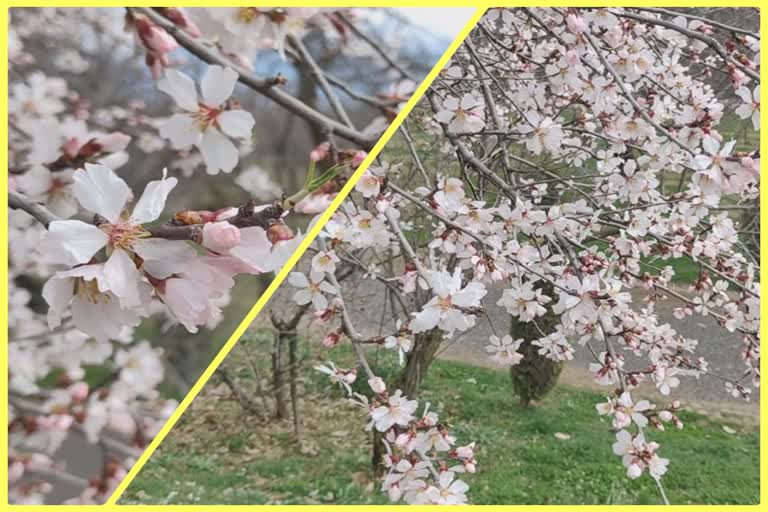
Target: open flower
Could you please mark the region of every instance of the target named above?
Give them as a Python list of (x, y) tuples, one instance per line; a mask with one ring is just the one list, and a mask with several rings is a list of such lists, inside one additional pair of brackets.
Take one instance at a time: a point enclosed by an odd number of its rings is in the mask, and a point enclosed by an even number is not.
[[(73, 270), (58, 272), (44, 284), (42, 294), (49, 306), (47, 322), (51, 330), (60, 326), (64, 314), (69, 308), (76, 328), (100, 342), (118, 338), (126, 326), (138, 326), (141, 316), (146, 316), (146, 312), (139, 308), (129, 308), (122, 306), (115, 294), (109, 291), (104, 272), (105, 264), (81, 265)], [(148, 288), (144, 296), (144, 302), (148, 302)]]
[(451, 471), (445, 471), (440, 474), (438, 481), (438, 486), (431, 486), (426, 492), (428, 502), (434, 504), (450, 505), (465, 504), (467, 501), (466, 491), (470, 488), (465, 482), (459, 479), (455, 479), (455, 474)]
[(175, 149), (182, 149), (194, 145), (199, 149), (206, 165), (208, 174), (218, 174), (220, 170), (227, 173), (232, 171), (239, 161), (239, 152), (229, 137), (246, 139), (250, 137), (255, 122), (253, 116), (246, 111), (227, 108), (225, 103), (232, 94), (238, 75), (234, 70), (214, 65), (209, 66), (201, 82), (201, 99), (199, 99), (194, 81), (187, 75), (175, 70), (167, 70), (164, 77), (158, 82), (158, 88), (171, 96), (179, 107), (186, 112), (174, 115), (160, 125), (160, 135), (170, 140)]
[(464, 331), (475, 325), (475, 315), (466, 311), (467, 308), (476, 308), (480, 306), (480, 300), (486, 295), (487, 291), (482, 283), (476, 282), (471, 282), (465, 287), (461, 289), (461, 270), (457, 268), (453, 275), (446, 272), (432, 272), (430, 276), (430, 285), (436, 294), (424, 307), (420, 312), (416, 313), (410, 325), (410, 329), (414, 333), (422, 332), (438, 327), (447, 332), (450, 337), (455, 330)]
[(311, 302), (318, 311), (324, 309), (329, 305), (324, 293), (336, 294), (335, 288), (329, 283), (324, 280), (324, 274), (313, 272), (310, 273), (309, 280), (306, 275), (300, 272), (292, 272), (289, 277), (289, 283), (293, 286), (300, 289), (293, 296), (294, 301), (301, 306)]
[(502, 296), (497, 303), (498, 306), (503, 306), (510, 315), (517, 316), (523, 322), (528, 322), (546, 313), (546, 309), (543, 305), (550, 301), (550, 297), (543, 295), (541, 289), (534, 289), (532, 281), (526, 281), (521, 286), (503, 290)]
[(418, 405), (417, 400), (409, 400), (403, 396), (401, 390), (397, 390), (394, 394), (389, 397), (388, 403), (375, 408), (371, 412), (371, 416), (372, 420), (369, 426), (373, 426), (380, 432), (385, 432), (395, 425), (406, 426), (412, 419)]
[(73, 193), (82, 206), (99, 217), (102, 222), (96, 225), (76, 220), (53, 221), (43, 242), (48, 254), (54, 255), (55, 262), (74, 266), (89, 262), (98, 251), (106, 247), (109, 257), (103, 268), (103, 291), (109, 290), (120, 299), (122, 305), (126, 307), (138, 306), (142, 301), (139, 292), (141, 276), (133, 257), (134, 252), (146, 262), (161, 259), (166, 254), (176, 253), (179, 244), (186, 247), (185, 242), (149, 239), (149, 233), (143, 228), (143, 224), (156, 220), (163, 211), (167, 196), (177, 183), (176, 178), (165, 178), (165, 169), (163, 179), (148, 183), (143, 194), (129, 216), (124, 210), (131, 197), (131, 192), (126, 183), (109, 168), (103, 165), (85, 164), (85, 170), (77, 170), (73, 176)]
[(514, 339), (509, 335), (505, 335), (500, 339), (496, 336), (490, 336), (489, 340), (491, 344), (486, 346), (486, 351), (490, 354), (489, 358), (497, 364), (513, 366), (517, 364), (523, 359), (523, 355), (517, 352), (524, 339)]
[(460, 100), (454, 97), (447, 98), (443, 103), (444, 110), (438, 112), (434, 118), (441, 123), (447, 123), (450, 130), (454, 133), (469, 133), (481, 131), (485, 125), (484, 112), (484, 104), (476, 99), (473, 95), (466, 93)]
[(758, 84), (752, 92), (745, 86), (740, 87), (736, 90), (736, 94), (744, 101), (734, 112), (742, 119), (751, 119), (754, 129), (759, 131), (760, 125), (760, 85)]
[[(398, 349), (399, 362), (401, 366), (405, 364), (405, 357), (408, 352), (410, 352), (413, 346), (413, 340), (404, 334), (398, 331), (398, 332), (385, 338), (384, 343), (384, 347), (388, 349)], [(400, 329), (400, 322), (398, 319), (397, 328)]]
[(522, 122), (516, 126), (520, 134), (531, 136), (525, 142), (527, 149), (536, 155), (540, 154), (543, 150), (555, 151), (561, 147), (564, 136), (561, 125), (554, 122), (551, 118), (541, 116), (537, 111), (531, 111), (525, 114), (526, 122)]
[(340, 369), (335, 366), (334, 363), (329, 361), (327, 366), (325, 365), (315, 365), (314, 369), (329, 376), (330, 381), (333, 383), (337, 383), (344, 387), (348, 394), (352, 394), (351, 384), (355, 382), (357, 374), (356, 369)]

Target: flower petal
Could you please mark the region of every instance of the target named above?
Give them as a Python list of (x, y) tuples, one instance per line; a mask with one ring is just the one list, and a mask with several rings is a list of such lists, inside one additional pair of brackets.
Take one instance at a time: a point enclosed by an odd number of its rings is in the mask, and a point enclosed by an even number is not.
[(75, 265), (86, 263), (102, 248), (107, 244), (109, 239), (108, 235), (95, 226), (76, 220), (53, 221), (49, 226), (49, 230), (42, 243), (42, 253), (46, 255), (46, 260), (51, 263), (57, 263), (69, 265)]
[(437, 325), (440, 320), (440, 313), (438, 308), (434, 307), (425, 307), (424, 310), (415, 314), (413, 319), (410, 324), (410, 330), (414, 333), (424, 332), (433, 328)]
[(152, 276), (158, 279), (166, 279), (175, 273), (178, 269), (180, 265), (192, 259), (196, 254), (195, 250), (185, 241), (177, 240), (167, 240), (158, 238), (140, 239), (134, 246), (134, 250), (144, 261), (143, 266), (143, 270), (147, 272)]
[(61, 317), (69, 304), (74, 294), (74, 282), (70, 279), (65, 278), (55, 275), (48, 280), (43, 287), (42, 291), (42, 295), (49, 306), (47, 317), (48, 325), (50, 329), (54, 329), (61, 324)]
[(231, 172), (238, 163), (239, 155), (237, 149), (230, 139), (217, 130), (210, 128), (203, 135), (202, 139), (198, 146), (201, 152), (206, 165), (208, 174), (216, 175), (221, 171), (227, 173)]
[(202, 136), (202, 133), (199, 126), (191, 116), (184, 114), (176, 114), (158, 124), (160, 136), (170, 141), (174, 149), (183, 149), (199, 142)]
[(201, 82), (201, 90), (204, 103), (211, 107), (218, 107), (231, 96), (238, 77), (237, 72), (230, 68), (224, 68), (218, 65), (208, 66), (206, 73)]
[(252, 115), (248, 112), (241, 110), (232, 110), (221, 113), (218, 117), (218, 122), (221, 129), (226, 135), (235, 138), (243, 138), (247, 139), (251, 137), (252, 131), (255, 121)]
[(108, 282), (109, 290), (119, 298), (122, 306), (128, 308), (140, 305), (141, 301), (138, 285), (141, 278), (136, 266), (127, 252), (121, 249), (116, 249), (109, 258), (105, 264), (103, 270), (105, 278)]
[(96, 164), (85, 164), (85, 170), (78, 170), (73, 175), (73, 193), (83, 208), (106, 218), (109, 222), (114, 223), (118, 221), (120, 214), (131, 195), (131, 191), (126, 183), (115, 174), (113, 170), (105, 166)]
[(257, 226), (240, 228), (240, 243), (236, 246), (230, 249), (229, 253), (257, 270), (261, 272), (266, 271), (265, 266), (269, 259), (272, 246), (264, 229)]
[(156, 220), (162, 213), (164, 209), (167, 196), (177, 183), (176, 177), (165, 178), (166, 168), (163, 171), (163, 179), (149, 182), (146, 187), (141, 197), (135, 206), (132, 213), (131, 218), (135, 223), (142, 224)]
[(188, 111), (193, 112), (198, 111), (198, 96), (194, 81), (187, 75), (176, 70), (171, 69), (167, 69), (163, 78), (159, 80), (157, 85), (159, 90), (164, 92), (172, 97), (178, 106)]

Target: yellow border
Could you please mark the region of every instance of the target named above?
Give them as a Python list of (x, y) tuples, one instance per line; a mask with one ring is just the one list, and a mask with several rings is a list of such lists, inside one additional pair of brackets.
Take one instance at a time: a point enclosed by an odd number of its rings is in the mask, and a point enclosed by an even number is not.
[[(467, 2), (478, 9), (418, 88), (402, 111), (383, 135), (362, 164), (312, 229), (209, 366), (103, 508), (110, 510), (146, 510), (161, 507), (187, 511), (212, 509), (224, 505), (116, 505), (116, 502), (248, 327), (268, 301), (366, 169), (386, 144), (487, 8), (509, 3), (514, 6), (543, 7), (555, 6), (560, 7), (636, 7), (640, 6), (657, 7), (722, 7), (762, 7), (768, 0), (731, 2), (720, 0), (677, 0), (669, 1), (641, 0), (633, 1), (617, 0), (612, 2), (568, 0), (553, 2), (546, 0), (495, 1), (479, 0), (465, 2), (454, 0), (409, 2), (405, 0), (321, 2), (286, 0), (257, 2), (265, 6), (388, 7), (467, 7)], [(124, 2), (112, 0), (61, 1), (28, 1), (6, 0), (0, 18), (5, 28), (8, 22), (8, 7), (45, 7), (210, 6), (211, 0), (182, 0), (175, 2), (145, 0)], [(8, 243), (7, 208), (0, 209), (2, 241), (0, 257), (5, 264), (2, 286), (6, 288), (2, 296), (2, 335), (6, 349), (0, 352), (0, 362), (6, 384), (8, 375), (7, 346), (8, 341), (7, 318), (8, 309), (7, 294)], [(618, 511), (668, 511), (669, 507), (653, 505), (591, 505), (569, 506), (537, 505), (469, 505), (474, 509), (512, 510), (527, 509), (540, 511), (576, 508), (584, 510), (609, 508)], [(766, 442), (768, 406), (762, 398), (760, 412), (760, 473), (760, 502), (765, 505), (768, 495), (768, 449)], [(1, 428), (0, 453), (6, 456), (0, 462), (0, 505), (7, 510), (32, 510), (30, 506), (8, 505), (7, 472), (7, 428)], [(3, 89), (0, 100), (0, 113), (6, 120), (0, 127), (0, 139), (7, 140), (7, 116), (8, 92), (7, 53), (8, 44), (7, 29), (2, 36), (4, 73), (0, 79)], [(759, 510), (761, 505), (672, 505), (676, 508), (691, 510), (705, 508), (709, 511), (744, 510)], [(388, 505), (335, 505), (336, 508), (355, 510), (384, 510)], [(241, 511), (271, 509), (275, 505), (226, 505), (228, 509)], [(761, 224), (768, 226), (768, 199), (761, 195)], [(7, 392), (1, 392), (0, 418), (7, 420), (8, 408)], [(317, 506), (296, 505), (280, 507), (298, 511), (317, 511)], [(83, 506), (52, 505), (44, 507), (65, 511), (79, 511)], [(240, 0), (228, 0), (225, 5), (253, 5), (254, 1)], [(6, 144), (0, 163), (7, 173), (8, 155)], [(7, 179), (0, 182), (0, 194), (7, 196)], [(761, 247), (768, 247), (768, 234), (761, 233)], [(761, 305), (761, 332), (764, 324), (767, 307)], [(761, 271), (761, 295), (767, 286), (765, 276)], [(766, 129), (761, 132), (761, 150), (765, 145)], [(761, 52), (761, 70), (765, 68), (767, 57)], [(768, 22), (761, 16), (760, 26), (763, 33)], [(414, 506), (408, 510), (428, 510), (429, 506)], [(761, 102), (765, 102), (766, 93), (763, 87)], [(762, 126), (765, 127), (765, 116), (761, 114)]]

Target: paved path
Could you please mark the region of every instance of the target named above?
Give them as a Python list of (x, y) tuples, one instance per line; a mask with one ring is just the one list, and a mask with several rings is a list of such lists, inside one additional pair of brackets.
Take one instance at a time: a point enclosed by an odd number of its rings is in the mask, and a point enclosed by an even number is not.
[[(697, 355), (703, 356), (708, 362), (713, 373), (738, 379), (742, 375), (744, 366), (739, 356), (741, 344), (739, 337), (719, 327), (714, 320), (708, 317), (694, 316), (679, 320), (671, 314), (678, 301), (668, 300), (656, 304), (656, 310), (662, 322), (668, 323), (684, 336), (699, 340)], [(748, 402), (731, 398), (725, 391), (721, 380), (711, 377), (703, 376), (698, 380), (686, 376), (673, 396), (684, 402), (689, 409), (723, 416), (738, 415), (750, 421), (759, 419), (759, 389), (754, 389), (753, 398)], [(485, 350), (488, 338), (493, 333), (489, 321), (481, 320), (476, 327), (445, 343), (440, 350), (439, 357), (490, 368), (499, 368), (487, 358)], [(380, 287), (371, 288), (369, 284), (357, 282), (353, 302), (355, 312), (353, 318), (365, 317), (357, 326), (378, 326), (382, 315), (382, 296)], [(567, 364), (561, 377), (561, 383), (603, 392), (607, 389), (593, 382), (587, 369), (593, 358), (588, 349), (577, 346), (574, 360)], [(490, 289), (484, 301), (490, 321), (501, 334), (508, 328), (508, 314), (496, 304), (502, 292), (501, 286)], [(643, 384), (635, 395), (656, 399), (660, 404), (669, 400), (657, 393), (653, 384)], [(638, 304), (642, 302), (644, 292), (633, 293), (633, 301)], [(632, 367), (637, 358), (631, 354), (625, 354), (628, 366)]]

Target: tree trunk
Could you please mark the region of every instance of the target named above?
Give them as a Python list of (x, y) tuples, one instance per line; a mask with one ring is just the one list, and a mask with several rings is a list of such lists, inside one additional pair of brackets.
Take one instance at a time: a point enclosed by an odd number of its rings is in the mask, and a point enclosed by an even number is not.
[[(517, 317), (511, 316), (510, 335), (515, 339), (524, 339), (518, 351), (524, 356), (520, 363), (510, 368), (510, 373), (515, 393), (519, 397), (521, 406), (525, 408), (529, 407), (532, 401), (540, 399), (555, 387), (562, 369), (563, 364), (549, 359), (537, 353), (539, 348), (530, 342), (542, 338), (542, 330), (545, 335), (553, 332), (559, 321), (559, 316), (549, 308), (544, 315), (535, 319), (536, 323), (530, 322), (521, 322)], [(551, 297), (555, 295), (551, 286), (544, 286), (543, 293)]]
[(298, 336), (295, 330), (286, 335), (289, 340), (290, 392), (292, 408), (294, 431), (297, 442), (301, 442), (303, 435), (303, 419), (300, 411), (299, 380)]
[(275, 334), (272, 353), (273, 390), (273, 394), (275, 399), (275, 417), (278, 419), (286, 419), (288, 416), (288, 407), (285, 390), (285, 371), (283, 361), (282, 347), (284, 339), (284, 335), (281, 331)]

